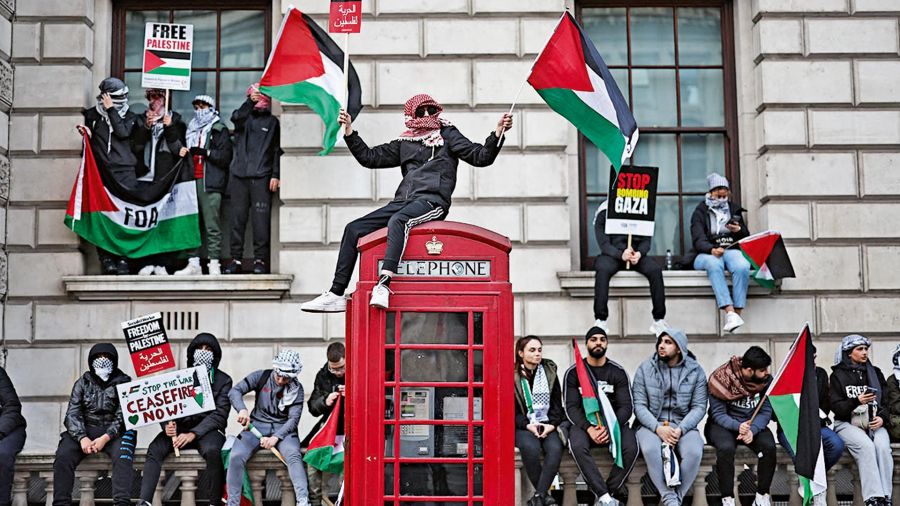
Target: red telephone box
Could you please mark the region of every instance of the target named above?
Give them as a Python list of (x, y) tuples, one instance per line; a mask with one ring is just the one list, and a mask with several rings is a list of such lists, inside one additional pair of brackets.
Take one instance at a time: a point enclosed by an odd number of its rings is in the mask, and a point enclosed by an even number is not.
[(393, 278), (389, 310), (376, 309), (368, 304), (386, 248), (386, 228), (360, 239), (360, 277), (347, 314), (348, 383), (347, 394), (348, 445), (345, 466), (347, 505), (352, 506), (512, 506), (514, 502), (514, 410), (513, 300), (509, 278), (508, 254), (512, 246), (507, 238), (485, 229), (461, 223), (436, 221), (417, 226), (411, 231), (397, 275)]

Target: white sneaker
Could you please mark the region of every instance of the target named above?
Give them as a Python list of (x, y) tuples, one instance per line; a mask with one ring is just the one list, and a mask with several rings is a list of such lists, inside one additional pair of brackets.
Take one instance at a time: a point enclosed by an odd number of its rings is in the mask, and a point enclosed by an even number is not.
[(369, 305), (383, 309), (387, 309), (389, 307), (390, 289), (382, 284), (376, 284), (373, 290)]
[(744, 320), (734, 311), (726, 313), (726, 320), (722, 330), (733, 333), (741, 326), (744, 324)]
[(153, 269), (153, 273), (154, 275), (163, 276), (168, 276), (169, 274), (164, 266), (154, 266)]
[(732, 497), (722, 497), (721, 500), (721, 505), (724, 506), (735, 506), (735, 499)]
[(771, 506), (771, 498), (769, 494), (761, 494), (757, 493), (754, 501), (752, 506)]
[(152, 275), (154, 270), (154, 266), (152, 265), (147, 265), (142, 268), (138, 271), (138, 275), (141, 276), (148, 276)]
[(618, 501), (613, 498), (607, 493), (602, 496), (597, 498), (593, 506), (614, 506), (618, 504)]
[(189, 258), (187, 266), (182, 269), (175, 272), (174, 275), (177, 276), (195, 276), (202, 275), (202, 269), (200, 265), (200, 259), (196, 257)]
[(664, 319), (660, 319), (655, 321), (650, 325), (649, 331), (656, 336), (659, 337), (660, 334), (669, 328), (668, 323)]
[(216, 276), (221, 275), (221, 267), (220, 263), (218, 259), (210, 259), (208, 265), (209, 275)]
[(594, 323), (594, 326), (599, 328), (604, 331), (604, 333), (608, 334), (609, 332), (607, 321), (608, 320), (604, 320), (596, 319)]
[(329, 291), (327, 291), (314, 299), (301, 304), (300, 308), (302, 311), (318, 313), (327, 312), (342, 312), (346, 311), (346, 307), (347, 301), (345, 297), (337, 295)]
[(309, 502), (308, 498), (301, 498), (296, 500), (296, 506), (310, 506), (310, 502)]

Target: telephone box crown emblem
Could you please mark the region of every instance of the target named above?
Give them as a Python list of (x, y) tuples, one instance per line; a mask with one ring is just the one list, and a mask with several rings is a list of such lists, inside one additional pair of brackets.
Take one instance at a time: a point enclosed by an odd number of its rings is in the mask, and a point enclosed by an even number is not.
[(441, 255), (443, 248), (443, 243), (437, 239), (434, 235), (431, 240), (425, 243), (427, 251), (429, 255)]

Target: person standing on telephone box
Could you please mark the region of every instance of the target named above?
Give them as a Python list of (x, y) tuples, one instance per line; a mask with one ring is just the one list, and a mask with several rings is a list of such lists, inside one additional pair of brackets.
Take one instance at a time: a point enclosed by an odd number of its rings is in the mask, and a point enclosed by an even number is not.
[(836, 352), (835, 361), (830, 379), (830, 402), (835, 421), (835, 431), (844, 442), (857, 465), (863, 498), (867, 506), (877, 506), (890, 505), (892, 500), (893, 461), (889, 435), (890, 419), (884, 394), (886, 382), (881, 370), (870, 362), (871, 341), (863, 335), (846, 335)]
[(595, 288), (594, 307), (595, 325), (607, 333), (609, 332), (607, 320), (609, 315), (608, 304), (610, 282), (612, 277), (627, 266), (647, 278), (651, 296), (653, 322), (650, 327), (650, 332), (657, 336), (669, 326), (664, 319), (666, 315), (665, 292), (662, 269), (658, 263), (648, 256), (651, 246), (652, 236), (632, 236), (630, 247), (627, 234), (607, 234), (606, 230), (608, 201), (604, 201), (597, 209), (594, 219), (595, 237), (601, 252), (595, 257)]
[[(302, 447), (307, 447), (310, 441), (326, 422), (331, 414), (338, 397), (345, 395), (345, 378), (346, 368), (344, 343), (334, 342), (329, 345), (326, 350), (327, 363), (317, 372), (314, 382), (314, 387), (308, 401), (308, 409), (310, 414), (320, 418), (301, 444)], [(310, 503), (316, 506), (320, 505), (323, 495), (324, 481), (322, 472), (312, 466), (307, 466)], [(342, 404), (338, 422), (338, 435), (344, 435), (344, 404)]]
[(21, 413), (21, 403), (14, 386), (5, 369), (0, 366), (0, 506), (10, 506), (16, 456), (20, 453), (24, 446), (26, 438), (26, 421)]
[(270, 253), (270, 229), (272, 198), (280, 186), (280, 158), (283, 152), (280, 146), (280, 122), (271, 112), (271, 99), (260, 92), (257, 83), (248, 87), (246, 100), (232, 115), (231, 120), (234, 126), (234, 150), (230, 168), (229, 192), (231, 200), (231, 236), (230, 241), (231, 259), (225, 269), (225, 274), (240, 274), (243, 270), (244, 237), (249, 214), (252, 229), (254, 262), (252, 266), (252, 274), (264, 274), (268, 272), (267, 260)]
[[(727, 332), (735, 332), (744, 322), (741, 315), (746, 303), (749, 280), (750, 264), (744, 257), (740, 250), (728, 247), (749, 235), (749, 230), (742, 214), (745, 210), (730, 200), (731, 191), (728, 179), (718, 174), (710, 174), (707, 178), (709, 190), (704, 201), (699, 203), (691, 215), (691, 232), (694, 257), (693, 266), (695, 270), (705, 270), (710, 281), (719, 308), (725, 312), (725, 323), (722, 329)], [(726, 268), (731, 274), (733, 296), (730, 292), (725, 277)]]
[[(186, 138), (186, 147), (181, 148), (180, 155), (184, 157), (189, 155), (194, 169), (198, 204), (203, 224), (203, 241), (206, 245), (209, 262), (208, 269), (210, 275), (221, 275), (220, 260), (221, 256), (222, 236), (220, 217), (222, 198), (227, 186), (229, 166), (232, 158), (232, 145), (229, 131), (220, 119), (219, 113), (215, 108), (215, 99), (207, 95), (197, 95), (192, 102), (195, 113), (187, 127)], [(198, 249), (189, 254), (188, 265), (173, 274), (180, 276), (202, 274)]]
[(204, 366), (208, 372), (215, 408), (211, 411), (189, 416), (161, 424), (163, 431), (159, 433), (149, 445), (145, 464), (143, 468), (139, 506), (151, 506), (154, 493), (158, 484), (163, 461), (175, 449), (197, 449), (206, 462), (209, 505), (220, 505), (225, 484), (225, 471), (221, 456), (221, 451), (226, 439), (224, 433), (230, 408), (229, 392), (232, 388), (232, 377), (219, 369), (222, 353), (218, 340), (214, 335), (207, 333), (199, 333), (187, 347), (187, 362), (190, 367)]
[(352, 155), (362, 166), (372, 169), (400, 167), (403, 178), (395, 193), (394, 199), (385, 206), (349, 223), (344, 230), (331, 289), (316, 298), (301, 305), (301, 310), (309, 312), (342, 312), (346, 310), (345, 291), (349, 284), (357, 259), (357, 244), (360, 237), (387, 226), (387, 248), (379, 280), (372, 292), (370, 305), (381, 308), (389, 307), (390, 282), (397, 270), (411, 228), (416, 225), (445, 218), (450, 208), (452, 195), (457, 181), (457, 167), (460, 159), (476, 168), (490, 166), (498, 155), (503, 144), (502, 133), (512, 127), (512, 116), (505, 113), (485, 141), (484, 145), (472, 142), (448, 121), (441, 117), (443, 107), (427, 94), (420, 94), (409, 99), (403, 107), (406, 129), (396, 140), (370, 148), (352, 127), (350, 115), (345, 110), (340, 111), (339, 122), (344, 125), (344, 139)]
[(554, 506), (558, 503), (549, 493), (549, 489), (558, 471), (562, 456), (563, 444), (558, 429), (566, 417), (562, 401), (562, 393), (556, 364), (542, 355), (542, 341), (538, 336), (529, 335), (519, 339), (516, 343), (515, 397), (516, 401), (515, 422), (515, 443), (520, 452), (525, 471), (535, 490), (535, 495), (528, 501), (527, 506)]

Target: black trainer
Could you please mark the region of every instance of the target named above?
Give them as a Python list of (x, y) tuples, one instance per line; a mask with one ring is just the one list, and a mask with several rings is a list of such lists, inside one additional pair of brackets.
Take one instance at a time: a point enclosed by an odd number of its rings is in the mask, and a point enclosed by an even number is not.
[(123, 258), (118, 260), (116, 264), (117, 274), (120, 275), (130, 275), (130, 267), (128, 261)]
[(252, 272), (254, 274), (266, 274), (267, 270), (267, 267), (264, 261), (260, 259), (256, 259), (254, 262)]
[(240, 261), (236, 260), (231, 260), (229, 264), (225, 268), (223, 271), (224, 274), (242, 274), (242, 266)]
[(114, 275), (118, 273), (116, 262), (113, 258), (103, 258), (101, 262), (101, 270), (104, 275)]

